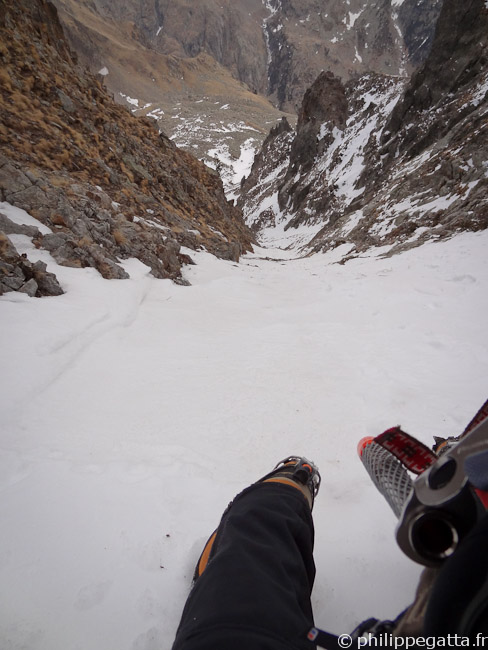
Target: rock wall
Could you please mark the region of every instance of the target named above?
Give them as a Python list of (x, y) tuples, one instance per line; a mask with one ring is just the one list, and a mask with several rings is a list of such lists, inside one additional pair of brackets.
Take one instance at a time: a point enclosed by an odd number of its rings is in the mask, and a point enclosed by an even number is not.
[(484, 0), (470, 0), (460, 3), (455, 0), (444, 0), (443, 8), (438, 21), (432, 51), (426, 62), (413, 76), (402, 99), (392, 113), (382, 137), (382, 143), (390, 150), (395, 149), (392, 141), (398, 141), (399, 151), (403, 153), (407, 149), (413, 155), (444, 135), (470, 110), (468, 105), (461, 115), (453, 110), (446, 122), (445, 115), (440, 119), (438, 114), (433, 114), (425, 134), (425, 113), (436, 111), (438, 102), (444, 102), (448, 95), (460, 93), (475, 80), (480, 79), (488, 64), (488, 9)]
[(251, 171), (248, 177), (242, 179), (240, 197), (237, 203), (245, 210), (249, 225), (255, 234), (266, 229), (274, 229), (277, 225), (278, 203), (278, 185), (289, 166), (290, 148), (295, 136), (295, 132), (286, 119), (283, 119), (271, 130), (261, 149), (255, 156)]
[(412, 66), (416, 68), (424, 62), (431, 50), (435, 32), (433, 28), (436, 24), (443, 4), (443, 0), (404, 0), (398, 10), (398, 19), (408, 53), (408, 57)]

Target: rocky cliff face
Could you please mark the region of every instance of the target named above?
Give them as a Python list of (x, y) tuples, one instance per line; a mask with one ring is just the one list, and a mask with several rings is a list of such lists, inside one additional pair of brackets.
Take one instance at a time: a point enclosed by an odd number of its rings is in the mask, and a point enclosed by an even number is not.
[[(445, 0), (444, 7), (439, 19), (435, 36), (435, 46), (424, 66), (414, 74), (404, 96), (393, 111), (382, 138), (384, 144), (393, 137), (398, 141), (401, 153), (409, 149), (412, 154), (420, 151), (434, 141), (439, 139), (446, 133), (463, 117), (451, 110), (448, 121), (436, 117), (431, 120), (427, 133), (420, 132), (422, 125), (421, 116), (432, 110), (437, 111), (439, 102), (446, 106), (446, 97), (461, 92), (473, 84), (483, 80), (487, 67), (487, 8), (484, 0), (468, 0), (462, 3)], [(409, 128), (407, 136), (405, 126), (416, 124), (417, 128)], [(462, 111), (466, 114), (472, 112), (469, 105)]]
[(410, 67), (409, 55), (411, 51), (416, 63), (426, 56), (440, 5), (440, 0), (412, 4), (399, 12), (399, 4), (387, 0), (371, 3), (364, 0), (331, 0), (325, 5), (319, 0), (241, 0), (237, 2), (205, 1), (193, 10), (187, 2), (173, 2), (159, 0), (161, 27), (157, 43), (169, 51), (194, 55), (205, 49), (221, 63), (232, 70), (237, 77), (259, 92), (271, 97), (276, 105), (283, 109), (297, 110), (306, 89), (323, 70), (328, 70), (345, 79), (359, 72), (371, 71), (404, 75)]
[(488, 226), (488, 97), (488, 8), (483, 0), (471, 0), (461, 4), (453, 0), (445, 0), (430, 55), (408, 84), (399, 78), (380, 75), (366, 75), (345, 84), (331, 76), (321, 75), (305, 98), (295, 136), (288, 134), (286, 142), (266, 143), (269, 157), (279, 147), (280, 174), (271, 177), (268, 172), (271, 162), (258, 159), (250, 177), (243, 183), (240, 202), (250, 223), (274, 223), (274, 231), (261, 230), (260, 237), (274, 239), (279, 235), (282, 243), (308, 244), (313, 251), (347, 243), (354, 254), (373, 246), (387, 246), (396, 250), (421, 243), (427, 239), (446, 237), (461, 229), (477, 230)]
[[(127, 37), (149, 49), (173, 57), (178, 61), (207, 54), (255, 92), (268, 96), (282, 110), (297, 111), (304, 93), (322, 70), (328, 70), (345, 80), (359, 73), (372, 72), (404, 75), (424, 59), (428, 52), (441, 0), (379, 0), (374, 3), (364, 0), (330, 0), (325, 4), (319, 0), (201, 0), (197, 3), (186, 0), (77, 0), (56, 0), (69, 30), (70, 37), (77, 48), (90, 63), (108, 58), (111, 40), (117, 38), (106, 29), (106, 39), (90, 38), (94, 23), (94, 11), (108, 23), (118, 25)], [(128, 60), (127, 66), (136, 65)]]
[(238, 202), (248, 211), (248, 223), (254, 233), (262, 233), (268, 230), (274, 231), (279, 225), (279, 210), (277, 200), (277, 187), (289, 167), (291, 146), (295, 137), (295, 132), (284, 117), (270, 132), (261, 149), (255, 156), (250, 175), (241, 181), (241, 194)]
[[(21, 0), (15, 4), (0, 0), (0, 108), (2, 119), (0, 125), (0, 199), (27, 211), (50, 229), (51, 233), (29, 232), (37, 246), (49, 250), (59, 263), (74, 267), (93, 266), (106, 278), (128, 277), (118, 262), (129, 257), (136, 257), (149, 266), (156, 277), (181, 280), (180, 267), (190, 259), (179, 251), (181, 245), (194, 249), (203, 246), (219, 257), (237, 260), (241, 252), (250, 249), (252, 235), (243, 224), (240, 212), (225, 200), (220, 177), (190, 155), (177, 149), (164, 135), (160, 135), (153, 119), (133, 117), (124, 107), (115, 104), (104, 88), (101, 81), (78, 66), (66, 42), (54, 6), (44, 0)], [(0, 291), (20, 287), (32, 279), (32, 272), (18, 261), (4, 236), (15, 227), (4, 214), (0, 226), (4, 234), (2, 248), (5, 253), (0, 269)]]
[(415, 68), (422, 64), (427, 57), (431, 49), (434, 36), (434, 26), (436, 25), (441, 9), (443, 0), (403, 0), (403, 2), (397, 3), (392, 3), (394, 7), (399, 25), (408, 54), (408, 59), (411, 65)]

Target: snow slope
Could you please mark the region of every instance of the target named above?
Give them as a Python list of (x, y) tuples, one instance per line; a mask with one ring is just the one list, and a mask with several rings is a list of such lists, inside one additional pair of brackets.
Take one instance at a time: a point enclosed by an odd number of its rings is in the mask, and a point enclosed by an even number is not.
[(262, 259), (285, 256), (281, 251), (258, 250), (239, 265), (197, 253), (198, 265), (185, 270), (192, 287), (182, 287), (148, 276), (148, 269), (133, 259), (126, 264), (131, 280), (106, 282), (94, 271), (57, 267), (46, 252), (36, 250), (25, 236), (13, 237), (18, 248), (49, 263), (67, 292), (62, 297), (34, 299), (13, 292), (0, 298), (2, 381), (0, 392), (0, 647), (4, 650), (150, 650), (170, 648), (200, 549), (233, 495), (268, 471), (276, 461), (293, 452), (315, 459), (323, 474), (322, 490), (315, 505), (317, 577), (313, 600), (317, 624), (336, 633), (348, 632), (367, 616), (393, 617), (411, 600), (420, 568), (403, 556), (394, 543), (394, 517), (373, 486), (355, 454), (358, 439), (397, 424), (430, 443), (433, 435), (458, 434), (485, 398), (488, 357), (485, 326), (488, 283), (487, 232), (460, 235), (447, 242), (427, 245), (391, 259), (359, 258), (342, 265), (333, 264), (339, 252), (302, 259)]

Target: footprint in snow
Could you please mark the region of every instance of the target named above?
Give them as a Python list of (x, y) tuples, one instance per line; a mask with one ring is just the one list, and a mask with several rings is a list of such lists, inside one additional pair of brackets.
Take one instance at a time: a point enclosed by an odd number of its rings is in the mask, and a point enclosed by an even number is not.
[(138, 636), (134, 641), (132, 645), (132, 650), (160, 650), (163, 646), (163, 638), (161, 632), (157, 627), (153, 627), (146, 632)]
[(476, 278), (471, 275), (467, 274), (463, 275), (461, 275), (452, 277), (449, 281), (452, 282), (459, 282), (467, 284), (471, 284), (476, 283)]
[(444, 350), (446, 346), (440, 342), (435, 340), (430, 340), (429, 342), (428, 340), (428, 345), (437, 350)]
[(100, 604), (104, 600), (112, 585), (112, 581), (105, 581), (107, 582), (93, 583), (84, 587), (79, 591), (74, 605), (77, 610), (84, 611), (88, 610)]
[(157, 619), (161, 620), (164, 615), (164, 606), (152, 592), (148, 589), (142, 593), (138, 600), (137, 607), (140, 617), (148, 620), (153, 619)]

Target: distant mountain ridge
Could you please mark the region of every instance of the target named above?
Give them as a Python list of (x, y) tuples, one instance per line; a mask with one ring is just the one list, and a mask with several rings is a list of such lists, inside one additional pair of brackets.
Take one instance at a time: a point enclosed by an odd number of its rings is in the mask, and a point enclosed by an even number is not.
[(260, 147), (270, 129), (285, 115), (293, 126), (304, 94), (322, 71), (331, 71), (345, 81), (360, 73), (377, 72), (405, 77), (424, 59), (430, 48), (435, 24), (442, 0), (330, 0), (325, 4), (318, 0), (179, 0), (53, 0), (58, 8), (66, 34), (81, 63), (104, 76), (104, 83), (119, 103), (126, 104), (134, 114), (153, 117), (164, 132), (178, 145), (221, 173), (228, 198), (236, 198), (239, 179), (249, 173), (249, 160)]
[(125, 103), (136, 115), (147, 115), (156, 119), (160, 128), (179, 146), (190, 152), (221, 173), (229, 197), (236, 198), (239, 179), (250, 171), (246, 161), (258, 150), (270, 129), (285, 115), (293, 126), (304, 94), (322, 71), (331, 71), (345, 82), (359, 74), (374, 72), (406, 77), (428, 54), (442, 0), (327, 0), (227, 0), (55, 0), (68, 38), (83, 64), (104, 76), (104, 83), (118, 102)]
[[(372, 72), (405, 75), (425, 59), (429, 51), (442, 0), (379, 0), (373, 3), (366, 0), (330, 0), (326, 5), (320, 0), (199, 0), (198, 4), (191, 0), (55, 0), (72, 42), (88, 63), (101, 68), (110, 50), (110, 40), (116, 40), (113, 29), (119, 30), (131, 42), (170, 57), (184, 69), (184, 61), (206, 54), (255, 92), (268, 97), (278, 108), (289, 111), (298, 110), (305, 91), (323, 70), (328, 70), (345, 80), (358, 73)], [(97, 30), (95, 15), (111, 26), (102, 39), (93, 36)], [(137, 70), (137, 61), (128, 61), (127, 65)]]

